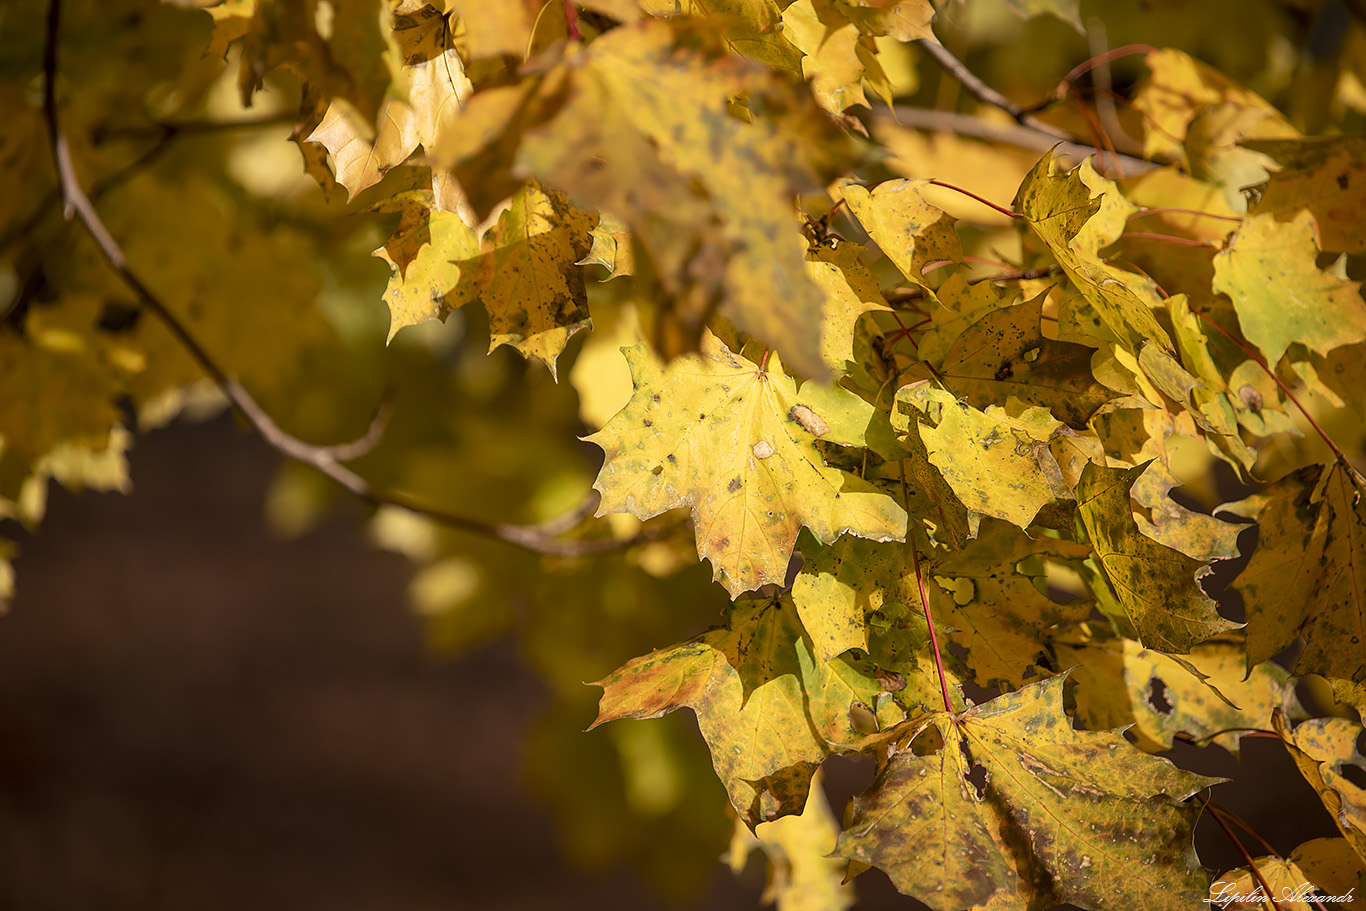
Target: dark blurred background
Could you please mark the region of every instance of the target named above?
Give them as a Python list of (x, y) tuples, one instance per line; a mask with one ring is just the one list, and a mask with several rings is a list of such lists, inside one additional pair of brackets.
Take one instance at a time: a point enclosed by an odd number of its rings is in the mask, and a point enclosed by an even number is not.
[[(41, 533), (25, 539), (17, 567), (19, 594), (0, 626), (0, 909), (276, 909), (757, 908), (764, 879), (758, 860), (738, 879), (718, 860), (690, 898), (664, 898), (626, 863), (586, 873), (564, 859), (552, 817), (525, 784), (527, 738), (551, 697), (516, 649), (503, 639), (449, 659), (431, 654), (406, 596), (410, 564), (367, 544), (349, 503), (311, 534), (285, 542), (267, 530), (261, 505), (276, 462), (263, 445), (222, 417), (203, 425), (185, 422), (141, 438), (131, 457), (134, 494), (69, 494), (56, 486)], [(1282, 851), (1335, 828), (1277, 744), (1248, 739), (1242, 760), (1259, 774), (1215, 794)], [(917, 908), (874, 870), (860, 879), (861, 908)], [(828, 786), (837, 809), (872, 776), (869, 766), (830, 762)], [(1197, 842), (1206, 864), (1223, 869), (1243, 864), (1221, 831), (1204, 821)], [(1210, 749), (1199, 771), (1230, 775), (1237, 768), (1226, 754)]]

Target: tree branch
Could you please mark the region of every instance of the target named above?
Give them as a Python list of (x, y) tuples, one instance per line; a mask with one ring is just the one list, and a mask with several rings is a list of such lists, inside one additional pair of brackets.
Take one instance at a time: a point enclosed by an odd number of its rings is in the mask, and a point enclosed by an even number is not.
[(126, 125), (114, 125), (102, 124), (94, 129), (91, 136), (92, 142), (97, 145), (116, 139), (159, 137), (171, 138), (182, 135), (205, 134), (255, 129), (280, 125), (293, 125), (296, 120), (295, 112), (284, 111), (252, 118), (232, 120), (213, 120), (155, 121), (150, 123)]
[[(627, 540), (566, 540), (554, 536), (578, 524), (592, 509), (577, 508), (569, 513), (574, 522), (554, 520), (546, 525), (524, 526), (492, 523), (428, 507), (401, 494), (376, 492), (363, 477), (342, 464), (342, 459), (358, 457), (374, 445), (388, 415), (384, 405), (367, 435), (354, 443), (333, 447), (311, 445), (284, 431), (234, 377), (226, 373), (177, 318), (131, 269), (122, 249), (109, 232), (77, 178), (66, 137), (61, 128), (56, 102), (57, 56), (62, 0), (49, 0), (44, 61), (44, 110), (66, 218), (78, 217), (97, 244), (105, 260), (145, 308), (159, 318), (185, 350), (266, 443), (281, 454), (317, 469), (362, 501), (374, 506), (397, 506), (457, 530), (497, 539), (534, 553), (573, 556), (609, 551), (663, 536), (670, 528), (656, 527)], [(596, 505), (595, 491), (584, 501)]]
[(1015, 103), (987, 84), (967, 68), (965, 64), (956, 57), (937, 41), (921, 38), (915, 42), (974, 96), (985, 103), (1001, 109), (1022, 125), (1055, 138), (1066, 139), (1067, 135), (1040, 121), (1024, 108)]
[[(894, 121), (904, 126), (936, 132), (950, 132), (969, 137), (1041, 152), (1056, 148), (1059, 153), (1077, 163), (1097, 153), (1096, 147), (1069, 140), (1058, 140), (1050, 134), (1043, 134), (1024, 126), (992, 123), (971, 115), (948, 111), (898, 105), (894, 109)], [(1109, 177), (1130, 177), (1150, 171), (1162, 165), (1123, 153), (1115, 153), (1114, 159), (1123, 172)], [(1105, 158), (1111, 157), (1107, 151)]]
[[(919, 39), (916, 43), (979, 100), (1006, 112), (1016, 121), (1018, 127), (1009, 127), (987, 123), (971, 116), (918, 108), (896, 107), (895, 116), (917, 128), (952, 131), (975, 137), (1041, 151), (1058, 146), (1064, 154), (1079, 161), (1099, 151), (1095, 146), (1079, 143), (1067, 133), (1041, 120), (1029, 110), (1015, 103), (987, 84), (967, 68), (965, 64), (940, 44), (928, 39)], [(1155, 168), (1157, 164), (1135, 156), (1115, 153), (1115, 164), (1122, 172), (1114, 177), (1133, 176)]]

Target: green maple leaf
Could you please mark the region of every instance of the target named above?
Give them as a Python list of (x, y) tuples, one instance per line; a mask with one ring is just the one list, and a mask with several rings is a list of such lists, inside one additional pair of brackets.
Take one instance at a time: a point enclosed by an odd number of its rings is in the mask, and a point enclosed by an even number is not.
[[(750, 826), (803, 811), (812, 777), (819, 763), (841, 743), (855, 743), (863, 738), (851, 727), (849, 712), (854, 701), (872, 701), (879, 685), (850, 666), (838, 673), (844, 687), (835, 686), (829, 670), (817, 668), (791, 603), (770, 600), (737, 603), (727, 626), (715, 628), (690, 641), (634, 659), (594, 685), (604, 689), (595, 726), (622, 718), (654, 718), (685, 707), (693, 709), (712, 756), (713, 764), (741, 818)], [(813, 708), (813, 695), (824, 700)], [(838, 705), (837, 693), (847, 700)]]
[(1244, 220), (1222, 251), (1215, 255), (1213, 289), (1232, 298), (1244, 336), (1262, 351), (1268, 363), (1274, 366), (1291, 344), (1300, 343), (1325, 356), (1334, 348), (1366, 340), (1366, 302), (1361, 297), (1359, 283), (1344, 280), (1318, 268), (1312, 215), (1302, 211), (1286, 223), (1270, 215), (1254, 215)]
[(1219, 617), (1213, 601), (1199, 588), (1195, 576), (1206, 565), (1140, 533), (1131, 512), (1129, 491), (1147, 464), (1131, 469), (1108, 469), (1089, 463), (1083, 469), (1077, 491), (1078, 513), (1095, 550), (1096, 559), (1119, 604), (1135, 627), (1144, 646), (1162, 651), (1184, 653), (1197, 643), (1238, 625)]
[(884, 869), (898, 889), (940, 911), (985, 907), (1045, 907), (1066, 901), (1087, 909), (1186, 909), (1197, 906), (1208, 882), (1195, 856), (1191, 835), (1199, 807), (1177, 803), (1216, 781), (1182, 771), (1166, 760), (1141, 753), (1117, 732), (1076, 731), (1062, 707), (1063, 677), (1055, 677), (975, 707), (955, 717), (939, 712), (921, 723), (937, 730), (943, 745), (924, 753), (914, 746), (893, 753), (870, 788), (857, 798), (837, 849), (843, 856)]
[(1258, 514), (1259, 536), (1256, 551), (1233, 585), (1242, 595), (1247, 609), (1249, 662), (1256, 663), (1274, 656), (1303, 633), (1307, 644), (1296, 665), (1300, 672), (1366, 681), (1366, 505), (1361, 477), (1349, 466), (1335, 464), (1331, 466), (1314, 465), (1287, 476), (1271, 486), (1270, 492), (1227, 508), (1233, 512)]
[(604, 449), (605, 461), (594, 487), (603, 494), (598, 513), (629, 512), (643, 519), (683, 506), (692, 507), (699, 556), (712, 560), (716, 573), (733, 595), (784, 579), (798, 533), (804, 525), (826, 543), (846, 532), (879, 540), (900, 540), (905, 534), (906, 513), (894, 500), (860, 479), (825, 465), (815, 441), (861, 446), (873, 408), (845, 390), (809, 382), (801, 390), (771, 362), (767, 371), (736, 355), (708, 333), (701, 354), (684, 356), (665, 368), (641, 344), (627, 351), (636, 390), (629, 404), (600, 431), (587, 438)]

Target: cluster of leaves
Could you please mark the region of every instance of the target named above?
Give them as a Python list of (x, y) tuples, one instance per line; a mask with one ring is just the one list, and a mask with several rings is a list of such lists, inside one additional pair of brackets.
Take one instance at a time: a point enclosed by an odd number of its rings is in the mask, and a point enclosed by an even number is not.
[[(709, 796), (705, 754), (674, 723), (612, 724), (609, 739), (568, 734), (585, 707), (583, 681), (669, 637), (684, 641), (628, 661), (602, 679), (596, 724), (692, 710), (737, 822), (731, 861), (763, 848), (781, 907), (847, 907), (852, 875), (876, 866), (903, 892), (940, 909), (1195, 907), (1212, 883), (1191, 843), (1210, 780), (1155, 757), (1179, 739), (1236, 753), (1244, 731), (1275, 732), (1344, 834), (1219, 878), (1348, 891), (1366, 860), (1366, 795), (1345, 771), (1366, 766), (1350, 711), (1306, 720), (1291, 674), (1327, 677), (1337, 702), (1366, 711), (1366, 484), (1356, 466), (1366, 432), (1366, 309), (1357, 280), (1366, 252), (1366, 139), (1322, 130), (1337, 105), (1361, 109), (1361, 22), (1315, 72), (1333, 89), (1293, 117), (1182, 50), (1147, 48), (1127, 96), (1064, 78), (1053, 109), (941, 121), (988, 138), (925, 137), (872, 107), (914, 95), (945, 43), (966, 43), (967, 8), (918, 0), (595, 0), (579, 3), (353, 0), (132, 3), (68, 3), (52, 93), (82, 181), (143, 283), (164, 299), (172, 327), (151, 318), (90, 238), (69, 231), (34, 79), (43, 80), (44, 11), (16, 7), (0, 65), (1, 167), (28, 179), (0, 201), (6, 311), (0, 362), (10, 395), (0, 414), (0, 516), (36, 524), (49, 478), (71, 486), (125, 487), (128, 434), (215, 399), (181, 338), (186, 332), (293, 432), (319, 439), (359, 433), (384, 387), (396, 388), (393, 424), (350, 458), (374, 489), (411, 491), (433, 510), (380, 509), (373, 534), (421, 564), (413, 597), (448, 648), (519, 626), (528, 655), (558, 693), (560, 720), (539, 732), (531, 774), (564, 816), (567, 839), (588, 862), (633, 853), (665, 881), (695, 878), (661, 833), (712, 845), (722, 802)], [(508, 555), (505, 539), (439, 528), (445, 503), (484, 523), (549, 520), (569, 508), (558, 556)], [(233, 133), (284, 122), (321, 194), (254, 166), (262, 153)], [(877, 776), (837, 823), (815, 780), (828, 756), (871, 755)], [(279, 523), (301, 531), (333, 493), (301, 468), (283, 474), (270, 503)], [(1248, 547), (1254, 522), (1257, 545), (1235, 581), (1247, 623), (1222, 615), (1200, 580)], [(1095, 145), (1090, 161), (1003, 149), (1010, 130)], [(1077, 3), (1021, 3), (1033, 30), (1078, 37)], [(255, 103), (266, 120), (190, 121)], [(593, 482), (597, 518), (572, 509)], [(619, 764), (624, 787), (587, 780)], [(601, 464), (574, 441), (585, 423)], [(990, 166), (958, 179), (954, 159)], [(1271, 661), (1302, 641), (1292, 667)], [(565, 754), (591, 772), (566, 777)]]

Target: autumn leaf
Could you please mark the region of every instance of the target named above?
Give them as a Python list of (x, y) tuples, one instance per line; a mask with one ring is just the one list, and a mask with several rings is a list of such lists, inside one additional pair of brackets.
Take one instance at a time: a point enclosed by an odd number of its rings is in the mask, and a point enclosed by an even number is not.
[(1090, 418), (1101, 405), (1116, 397), (1115, 393), (1097, 381), (1090, 370), (1093, 348), (1047, 338), (1042, 334), (1043, 295), (1027, 302), (989, 312), (959, 334), (945, 357), (939, 374), (955, 395), (964, 396), (973, 407), (983, 409), (1013, 397), (1022, 402), (1048, 409), (1057, 419), (1078, 430), (1085, 429)]
[(863, 248), (856, 244), (842, 243), (835, 249), (823, 248), (810, 254), (807, 264), (809, 276), (826, 295), (822, 310), (821, 354), (824, 361), (835, 374), (844, 373), (856, 357), (854, 349), (855, 328), (858, 321), (865, 313), (890, 311), (874, 274), (859, 258)]
[(318, 143), (325, 147), (330, 155), (335, 179), (348, 190), (348, 202), (366, 188), (378, 183), (390, 169), (405, 161), (418, 145), (416, 123), (412, 108), (402, 101), (388, 101), (378, 114), (378, 133), (371, 138), (367, 138), (348, 104), (334, 102), (327, 110), (321, 123), (304, 140)]
[[(620, 718), (653, 718), (684, 707), (692, 708), (711, 751), (713, 763), (739, 815), (751, 829), (763, 822), (802, 813), (815, 767), (834, 749), (830, 740), (858, 740), (849, 723), (850, 700), (813, 720), (808, 707), (809, 696), (821, 692), (816, 664), (803, 637), (801, 626), (790, 603), (767, 600), (737, 603), (727, 626), (715, 628), (688, 642), (632, 660), (595, 685), (604, 689), (594, 727)], [(876, 684), (867, 679), (862, 696), (869, 700)]]
[[(1090, 5), (1081, 41), (1077, 0), (968, 0), (936, 22), (931, 0), (328, 0), (86, 0), (7, 6), (0, 91), (0, 346), (0, 516), (32, 528), (52, 487), (127, 490), (134, 431), (221, 410), (225, 391), (264, 443), (296, 459), (269, 486), (266, 516), (291, 535), (323, 522), (343, 488), (380, 507), (368, 526), (375, 540), (413, 563), (409, 596), (435, 649), (452, 652), (511, 635), (553, 700), (531, 743), (535, 783), (577, 859), (602, 866), (630, 860), (672, 892), (702, 880), (737, 812), (733, 863), (758, 844), (781, 909), (843, 908), (870, 862), (938, 909), (1198, 908), (1207, 896), (1190, 842), (1200, 780), (1147, 753), (1239, 748), (1240, 728), (1272, 728), (1346, 837), (1255, 862), (1279, 886), (1302, 878), (1338, 895), (1366, 882), (1366, 758), (1355, 712), (1366, 708), (1366, 485), (1350, 465), (1366, 436), (1366, 308), (1359, 291), (1366, 142), (1350, 133), (1366, 106), (1366, 30), (1341, 28), (1328, 52), (1281, 36), (1287, 15), (1311, 24), (1317, 4), (1254, 4), (1221, 21), (1198, 4)], [(829, 757), (868, 757), (875, 780), (838, 825), (823, 798), (818, 771)], [(1209, 564), (1236, 556), (1240, 540), (1257, 546), (1235, 586), (1247, 606), (1246, 631), (1236, 634), (1201, 588)], [(1326, 674), (1340, 706), (1309, 722), (1275, 656), (1303, 641), (1298, 672)], [(627, 722), (583, 737), (583, 713), (601, 692), (597, 724), (692, 709), (697, 718)], [(1032, 113), (1014, 124), (945, 53)], [(0, 533), (0, 610), (14, 597), (14, 534)], [(1242, 480), (1282, 477), (1246, 500), (1224, 504), (1226, 465)], [(1042, 152), (1063, 137), (1097, 154), (1068, 171)], [(1134, 83), (1132, 53), (1157, 33), (1175, 49), (1146, 52), (1147, 76)], [(448, 325), (393, 333), (477, 302)], [(552, 371), (483, 353), (502, 344)]]
[(769, 879), (761, 899), (764, 904), (774, 903), (779, 911), (843, 911), (855, 902), (854, 889), (845, 876), (845, 863), (837, 857), (831, 857), (839, 832), (839, 827), (821, 788), (819, 774), (813, 781), (813, 787), (802, 814), (762, 823), (752, 832), (743, 822), (737, 821), (726, 859), (733, 873), (742, 873), (752, 852), (759, 848), (769, 860)]
[(1129, 507), (1129, 490), (1147, 465), (1125, 470), (1103, 468), (1089, 463), (1083, 469), (1077, 495), (1079, 516), (1095, 549), (1097, 563), (1144, 645), (1157, 650), (1181, 653), (1189, 652), (1192, 646), (1236, 625), (1219, 617), (1213, 601), (1199, 588), (1195, 575), (1205, 565), (1140, 533)]
[(1341, 279), (1316, 267), (1317, 252), (1311, 215), (1303, 211), (1285, 223), (1268, 214), (1247, 217), (1214, 260), (1214, 291), (1229, 295), (1236, 309), (1244, 336), (1261, 350), (1269, 364), (1274, 366), (1292, 343), (1298, 342), (1325, 356), (1334, 348), (1366, 339), (1366, 302), (1361, 297), (1359, 284)]
[(426, 191), (411, 192), (396, 200), (402, 218), (393, 238), (373, 254), (391, 264), (392, 273), (385, 297), (391, 312), (390, 340), (400, 328), (430, 319), (444, 319), (451, 311), (476, 299), (482, 302), (490, 318), (490, 349), (509, 344), (526, 356), (540, 360), (556, 375), (556, 360), (570, 337), (590, 324), (581, 260), (589, 254), (595, 217), (570, 206), (562, 194), (530, 182), (519, 191), (480, 242), (458, 213), (427, 208), (435, 203)]
[[(1111, 205), (1114, 195), (1102, 191), (1100, 200), (1094, 200), (1092, 190), (1082, 177), (1087, 165), (1066, 174), (1059, 173), (1055, 158), (1045, 157), (1024, 180), (1015, 199), (1015, 209), (1024, 214), (1031, 227), (1052, 253), (1068, 277), (1094, 309), (1106, 327), (1127, 346), (1137, 350), (1145, 339), (1170, 348), (1170, 342), (1147, 305), (1125, 281), (1113, 274), (1099, 261), (1097, 250), (1119, 233), (1126, 212), (1122, 206)], [(1110, 183), (1093, 178), (1093, 183), (1101, 186)]]
[(1070, 679), (1075, 681), (1078, 716), (1092, 729), (1129, 727), (1139, 747), (1153, 753), (1171, 749), (1179, 734), (1200, 744), (1215, 743), (1237, 756), (1243, 731), (1270, 728), (1272, 711), (1285, 702), (1289, 694), (1289, 674), (1272, 662), (1257, 663), (1248, 674), (1246, 651), (1241, 640), (1223, 637), (1193, 647), (1189, 655), (1179, 661), (1129, 639), (1097, 636), (1081, 626), (1064, 632), (1055, 642), (1054, 649), (1059, 668), (1076, 667)]
[[(925, 554), (920, 561), (932, 614), (947, 632), (940, 632), (960, 653), (978, 682), (1005, 681), (1016, 686), (1041, 673), (1034, 662), (1041, 659), (1038, 630), (1084, 619), (1090, 610), (1089, 602), (1054, 603), (1037, 589), (1034, 578), (1020, 568), (1025, 561), (1080, 559), (1089, 551), (1084, 545), (1043, 537), (1033, 540), (1004, 521), (985, 520), (978, 536), (959, 551)], [(921, 609), (914, 560), (904, 544), (883, 544), (845, 537), (827, 547), (803, 548), (804, 565), (793, 584), (792, 597), (812, 640), (817, 657), (826, 660), (851, 648), (871, 650), (869, 617), (879, 614), (898, 620), (897, 605), (917, 616)]]
[(930, 185), (928, 180), (891, 180), (880, 183), (870, 191), (862, 186), (850, 184), (840, 188), (846, 205), (872, 239), (908, 280), (923, 286), (926, 281), (922, 270), (930, 263), (961, 262), (963, 255), (954, 220), (924, 198), (924, 190)]
[(1002, 519), (1024, 528), (1032, 524), (1039, 511), (1050, 503), (1074, 497), (1048, 444), (1062, 425), (1044, 409), (1029, 406), (1013, 414), (995, 404), (984, 412), (958, 402), (952, 394), (921, 384), (901, 388), (896, 399), (923, 415), (919, 431), (932, 463), (968, 510)]
[[(445, 0), (445, 4), (459, 19), (464, 26), (463, 42), (470, 57), (474, 59), (505, 55), (520, 57), (526, 54), (532, 37), (532, 29), (543, 4), (530, 0), (505, 0), (499, 3), (485, 3), (478, 0)], [(560, 17), (561, 34), (564, 34), (564, 22)]]
[(592, 246), (581, 264), (587, 265), (592, 264), (602, 266), (608, 270), (608, 279), (632, 274), (634, 270), (631, 236), (625, 224), (612, 215), (602, 215), (592, 230)]
[(828, 110), (838, 114), (851, 105), (868, 105), (862, 86), (866, 64), (859, 51), (868, 52), (861, 45), (861, 36), (858, 28), (840, 15), (833, 0), (796, 0), (782, 12), (783, 34), (803, 53), (802, 74), (812, 81), (812, 89), (818, 101)]
[(1191, 908), (1205, 894), (1207, 881), (1194, 854), (1191, 833), (1199, 808), (1178, 803), (1214, 781), (1182, 771), (1165, 760), (1141, 753), (1116, 732), (1076, 731), (1062, 708), (1063, 677), (1056, 677), (975, 706), (956, 718), (939, 712), (926, 721), (942, 737), (942, 746), (922, 754), (912, 745), (891, 755), (868, 790), (858, 797), (837, 849), (842, 855), (884, 869), (898, 889), (940, 911), (985, 906), (994, 899), (1005, 904), (990, 907), (1041, 907), (1067, 902), (1090, 908)]
[(1008, 0), (1010, 7), (1020, 15), (1027, 18), (1039, 15), (1051, 15), (1070, 25), (1080, 33), (1085, 33), (1081, 21), (1080, 0)]
[(399, 329), (428, 320), (443, 318), (452, 310), (474, 298), (479, 280), (479, 258), (481, 246), (478, 234), (455, 212), (437, 210), (427, 196), (420, 195), (380, 205), (395, 205), (402, 214), (398, 229), (383, 247), (376, 249), (373, 255), (391, 265), (391, 275), (383, 297), (389, 308), (391, 316), (388, 336), (391, 341)]
[[(1268, 855), (1253, 859), (1257, 873), (1246, 867), (1222, 873), (1211, 885), (1209, 898), (1217, 906), (1237, 896), (1261, 895), (1275, 900), (1281, 911), (1311, 911), (1324, 908), (1337, 897), (1350, 895), (1362, 885), (1363, 863), (1344, 838), (1318, 838), (1301, 844), (1286, 857)], [(1269, 890), (1261, 888), (1264, 882)]]
[(929, 315), (930, 323), (917, 345), (917, 358), (930, 366), (940, 367), (944, 365), (949, 353), (970, 328), (994, 313), (1019, 303), (1019, 292), (1013, 289), (999, 287), (991, 282), (969, 283), (961, 271), (954, 270), (934, 293), (938, 306), (932, 307)]
[(603, 494), (599, 514), (627, 511), (643, 519), (683, 506), (692, 507), (699, 555), (712, 561), (717, 575), (733, 595), (784, 579), (798, 532), (804, 525), (826, 543), (846, 532), (879, 540), (898, 540), (905, 534), (906, 513), (890, 498), (863, 481), (824, 465), (816, 440), (848, 446), (862, 445), (872, 408), (847, 391), (807, 382), (800, 390), (770, 362), (766, 370), (734, 354), (710, 334), (703, 339), (703, 351), (662, 367), (642, 345), (628, 351), (636, 391), (629, 405), (599, 432), (587, 438), (604, 449), (605, 463), (594, 486)]
[[(819, 325), (823, 295), (805, 271), (806, 245), (792, 201), (801, 191), (816, 189), (852, 160), (852, 147), (814, 102), (772, 74), (689, 37), (686, 19), (647, 20), (612, 30), (528, 87), (497, 87), (472, 96), (459, 121), (471, 130), (438, 149), (437, 160), (455, 171), (481, 218), (499, 198), (493, 187), (506, 188), (510, 168), (564, 190), (575, 203), (614, 215), (627, 225), (637, 243), (637, 280), (650, 283), (661, 314), (652, 338), (667, 358), (696, 348), (706, 321), (714, 312), (782, 353), (787, 363), (801, 375), (822, 379), (830, 373), (820, 357), (819, 334), (804, 329)], [(486, 175), (489, 159), (505, 162), (500, 180), (475, 187), (473, 175)], [(737, 95), (750, 99), (746, 115), (731, 107)]]
[(1273, 726), (1300, 772), (1318, 795), (1324, 806), (1359, 858), (1366, 859), (1366, 790), (1357, 783), (1366, 767), (1366, 757), (1356, 748), (1364, 728), (1345, 718), (1312, 718), (1291, 728), (1286, 721), (1283, 712), (1277, 711), (1273, 716)]
[[(404, 64), (399, 72), (406, 90), (405, 96), (385, 98), (372, 129), (349, 102), (333, 100), (316, 126), (302, 141), (320, 143), (330, 155), (335, 179), (348, 190), (348, 201), (365, 189), (378, 183), (390, 169), (406, 161), (419, 145), (434, 151), (473, 88), (455, 48), (445, 16), (428, 5), (418, 9), (394, 11), (392, 37)], [(442, 176), (434, 175), (437, 189)]]
[(1327, 466), (1314, 465), (1294, 473), (1270, 486), (1268, 493), (1229, 507), (1229, 511), (1257, 517), (1259, 532), (1257, 547), (1248, 564), (1232, 585), (1242, 594), (1247, 609), (1249, 662), (1256, 663), (1276, 655), (1302, 633), (1307, 645), (1296, 666), (1301, 672), (1366, 681), (1366, 608), (1361, 592), (1365, 591), (1366, 508), (1363, 504), (1360, 475), (1346, 465)]
[(1250, 140), (1243, 143), (1248, 148), (1269, 154), (1287, 166), (1271, 176), (1264, 186), (1259, 187), (1250, 208), (1251, 214), (1272, 214), (1281, 220), (1293, 219), (1298, 210), (1307, 209), (1313, 216), (1319, 242), (1324, 250), (1359, 254), (1366, 251), (1366, 165), (1366, 145), (1359, 136), (1342, 136), (1322, 139), (1290, 140)]
[(1134, 107), (1144, 116), (1144, 155), (1185, 162), (1188, 127), (1205, 111), (1223, 109), (1249, 113), (1273, 128), (1285, 123), (1283, 116), (1262, 98), (1210, 66), (1175, 48), (1162, 48), (1149, 52), (1144, 60), (1149, 71), (1141, 83), (1134, 98)]
[(330, 26), (320, 31), (313, 3), (299, 3), (288, 0), (257, 0), (246, 27), (238, 26), (243, 42), (238, 81), (243, 106), (250, 106), (255, 93), (264, 86), (264, 75), (285, 64), (299, 73), (324, 99), (342, 98), (350, 105), (363, 125), (376, 124), (394, 74), (387, 60), (387, 8), (378, 0), (342, 0), (331, 5)]
[(776, 0), (684, 0), (639, 0), (641, 9), (653, 16), (665, 16), (679, 14), (714, 18), (721, 29), (727, 47), (732, 51), (773, 67), (797, 74), (801, 73), (801, 53), (784, 36), (782, 28), (782, 5)]
[(501, 345), (512, 345), (525, 356), (541, 360), (556, 376), (556, 361), (571, 336), (588, 326), (589, 320), (584, 274), (578, 263), (589, 253), (595, 217), (571, 206), (562, 194), (530, 182), (517, 194), (484, 239), (484, 276), (481, 298), (490, 318), (490, 351)]

